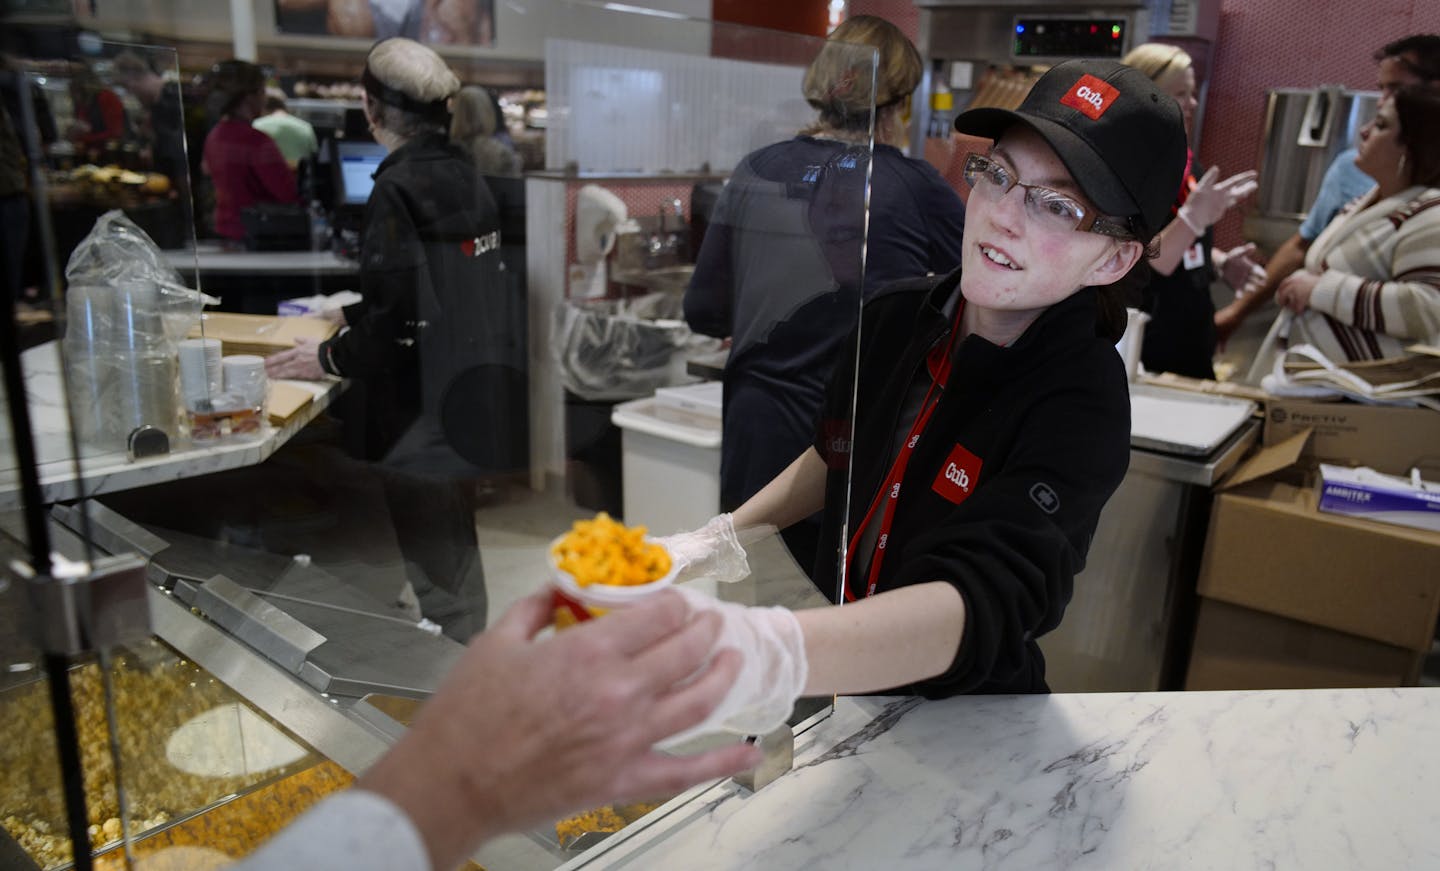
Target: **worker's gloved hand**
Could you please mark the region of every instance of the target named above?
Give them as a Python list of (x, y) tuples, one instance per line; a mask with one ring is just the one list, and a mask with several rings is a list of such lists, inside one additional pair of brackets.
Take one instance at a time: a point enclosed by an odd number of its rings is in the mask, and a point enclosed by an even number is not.
[(703, 734), (723, 732), (745, 735), (763, 735), (784, 724), (806, 684), (808, 666), (802, 629), (793, 612), (786, 608), (747, 606), (720, 601), (708, 595), (685, 588), (676, 588), (686, 601), (692, 615), (709, 611), (719, 613), (723, 622), (720, 634), (712, 646), (712, 656), (729, 647), (742, 653), (743, 663), (734, 684), (716, 709), (699, 724), (667, 740), (664, 744), (669, 745)]
[(1220, 219), (1226, 211), (1258, 188), (1257, 173), (1251, 169), (1220, 181), (1218, 167), (1211, 167), (1188, 194), (1185, 202), (1178, 211), (1178, 217), (1198, 236)]
[(714, 517), (698, 529), (658, 538), (657, 542), (665, 546), (673, 561), (682, 564), (676, 582), (705, 578), (729, 583), (743, 579), (750, 571), (745, 550), (738, 538), (731, 513), (724, 513)]
[(1227, 250), (1219, 259), (1221, 278), (1239, 294), (1250, 292), (1265, 281), (1265, 270), (1252, 259), (1256, 247), (1252, 242)]

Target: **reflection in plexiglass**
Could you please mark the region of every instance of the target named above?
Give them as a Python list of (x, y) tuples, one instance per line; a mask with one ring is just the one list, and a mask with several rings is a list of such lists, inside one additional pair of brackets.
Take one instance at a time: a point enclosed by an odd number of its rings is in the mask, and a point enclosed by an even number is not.
[[(296, 43), (264, 47), (260, 75), (315, 132), (314, 150), (283, 159), (290, 185), (268, 203), (227, 215), (226, 161), (272, 150), (249, 132), (251, 69), (176, 49), (102, 42), (73, 57), (21, 59), (54, 124), (26, 121), (37, 147), (36, 226), (27, 243), (32, 317), (20, 340), (44, 508), (70, 560), (132, 550), (149, 559), (149, 579), (189, 611), (156, 624), (247, 643), (243, 656), (304, 679), (292, 685), (351, 717), (409, 719), (473, 635), (551, 578), (545, 548), (575, 522), (603, 512), (655, 536), (695, 529), (745, 495), (730, 485), (746, 476), (722, 460), (751, 438), (804, 449), (806, 422), (727, 419), (733, 360), (761, 346), (847, 336), (858, 319), (873, 104), (861, 107), (860, 133), (817, 149), (816, 166), (792, 185), (767, 176), (763, 155), (816, 120), (802, 85), (823, 40), (561, 2), (518, 2), (495, 10), (498, 43), (522, 26), (544, 70), (496, 86), (503, 97), (473, 119), (456, 108), (454, 140), (464, 148), (419, 174), (406, 156), (437, 144), (441, 131), (396, 137), (363, 110), (358, 82), (364, 52), (310, 51)], [(220, 681), (231, 661), (197, 662), (160, 638), (72, 662), (92, 847), (99, 867), (122, 867), (121, 828), (133, 857), (198, 863), (243, 855), (321, 796), (350, 783), (282, 698), (243, 698)], [(0, 748), (0, 763), (29, 785), (3, 804), (6, 830), (46, 868), (68, 860), (62, 807), (44, 762), (51, 729), (34, 676), (0, 696), (17, 731)], [(841, 544), (752, 531), (745, 537), (750, 575), (737, 583), (691, 582), (726, 601), (805, 607), (832, 601), (837, 579), (808, 577), (814, 550)], [(542, 829), (486, 859), (486, 868), (555, 867), (655, 808), (655, 803), (597, 808)], [(396, 239), (375, 231), (377, 201), (394, 210), (395, 182), (441, 208), (425, 218), (463, 233)], [(493, 60), (444, 54), (462, 85), (495, 84)], [(874, 51), (839, 49), (856, 80), (874, 79)], [(310, 348), (305, 367), (264, 375), (264, 358)], [(7, 509), (22, 503), (13, 461), (0, 478)], [(829, 360), (795, 379), (818, 390)], [(719, 303), (734, 310), (716, 321), (694, 314)], [(125, 112), (118, 128), (106, 121), (115, 100)], [(825, 430), (844, 441), (845, 415)], [(798, 707), (792, 723), (829, 704)]]

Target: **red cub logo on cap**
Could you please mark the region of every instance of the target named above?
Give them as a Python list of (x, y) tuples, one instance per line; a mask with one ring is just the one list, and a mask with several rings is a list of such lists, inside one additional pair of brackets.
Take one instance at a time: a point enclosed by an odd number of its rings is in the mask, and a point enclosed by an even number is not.
[(958, 443), (952, 450), (940, 468), (932, 484), (932, 490), (953, 503), (958, 504), (964, 501), (972, 492), (978, 481), (978, 477), (983, 461)]
[(1092, 75), (1087, 74), (1081, 77), (1073, 87), (1061, 99), (1062, 104), (1075, 108), (1093, 120), (1099, 120), (1119, 94), (1117, 89)]

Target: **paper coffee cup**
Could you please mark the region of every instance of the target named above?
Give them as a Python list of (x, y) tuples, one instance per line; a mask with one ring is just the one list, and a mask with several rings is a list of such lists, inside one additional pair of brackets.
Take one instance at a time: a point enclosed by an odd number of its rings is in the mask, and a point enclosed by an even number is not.
[(222, 361), (224, 391), (242, 397), (249, 407), (264, 407), (268, 391), (268, 378), (265, 370), (263, 357), (254, 355), (228, 355)]
[(220, 340), (212, 338), (182, 339), (178, 344), (179, 374), (182, 396), (188, 403), (211, 398), (221, 392), (223, 381)]

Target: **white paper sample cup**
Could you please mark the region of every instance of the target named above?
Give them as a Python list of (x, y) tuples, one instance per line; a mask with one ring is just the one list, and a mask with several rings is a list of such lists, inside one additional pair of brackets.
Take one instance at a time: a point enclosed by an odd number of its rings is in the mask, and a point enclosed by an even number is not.
[(268, 381), (262, 357), (254, 355), (230, 355), (224, 357), (222, 361), (224, 392), (243, 397), (249, 407), (264, 407), (268, 390)]
[(212, 338), (182, 339), (178, 344), (179, 376), (182, 396), (187, 403), (210, 398), (221, 392), (223, 381), (220, 340)]

